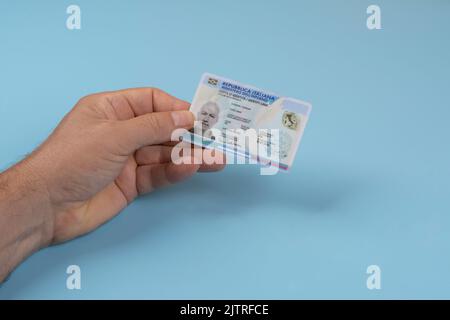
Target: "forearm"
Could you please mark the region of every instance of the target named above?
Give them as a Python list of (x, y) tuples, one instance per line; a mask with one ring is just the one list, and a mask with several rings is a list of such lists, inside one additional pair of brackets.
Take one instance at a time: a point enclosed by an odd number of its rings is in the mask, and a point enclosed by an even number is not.
[(50, 205), (45, 187), (33, 171), (26, 160), (0, 174), (0, 283), (4, 280), (11, 271), (23, 260), (35, 251), (49, 244), (51, 240), (52, 228), (51, 218), (52, 216)]

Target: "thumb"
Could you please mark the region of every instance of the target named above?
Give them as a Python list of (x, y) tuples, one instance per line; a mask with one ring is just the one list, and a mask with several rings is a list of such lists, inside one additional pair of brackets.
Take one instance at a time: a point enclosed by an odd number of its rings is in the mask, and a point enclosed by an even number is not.
[(178, 128), (182, 128), (189, 129), (193, 127), (195, 118), (193, 114), (189, 111), (171, 111), (169, 112), (158, 112), (148, 113), (128, 120), (122, 121), (119, 126), (119, 131), (120, 139), (126, 144), (126, 148), (129, 148), (129, 152), (133, 152), (138, 149), (144, 146), (164, 143), (170, 141), (172, 132)]

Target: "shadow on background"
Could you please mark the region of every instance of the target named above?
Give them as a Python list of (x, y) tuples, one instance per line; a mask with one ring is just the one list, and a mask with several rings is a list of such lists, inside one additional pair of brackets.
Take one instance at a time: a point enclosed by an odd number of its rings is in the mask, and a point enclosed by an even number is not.
[[(341, 203), (350, 199), (365, 189), (366, 183), (361, 177), (354, 178), (347, 172), (335, 172), (315, 166), (303, 167), (301, 173), (291, 174), (280, 173), (274, 176), (260, 176), (258, 166), (232, 166), (219, 173), (202, 173), (184, 183), (151, 193), (138, 199), (119, 215), (92, 234), (83, 236), (76, 248), (69, 248), (73, 244), (67, 243), (45, 249), (33, 257), (33, 265), (39, 265), (39, 268), (26, 267), (27, 271), (18, 269), (0, 289), (0, 298), (9, 299), (20, 296), (20, 292), (37, 281), (45, 281), (51, 273), (62, 273), (61, 287), (65, 285), (65, 276), (66, 261), (76, 261), (79, 257), (92, 255), (112, 248), (116, 249), (145, 237), (147, 242), (158, 234), (157, 230), (166, 224), (176, 223), (181, 219), (197, 218), (200, 213), (205, 217), (216, 215), (245, 215), (251, 209), (262, 207), (275, 208), (281, 220), (285, 214), (309, 215), (314, 214), (329, 214)], [(226, 206), (217, 206), (226, 202)]]

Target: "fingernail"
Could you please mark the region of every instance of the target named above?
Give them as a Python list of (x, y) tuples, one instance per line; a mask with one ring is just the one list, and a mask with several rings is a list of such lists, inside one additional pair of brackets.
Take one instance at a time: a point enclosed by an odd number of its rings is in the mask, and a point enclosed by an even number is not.
[(171, 113), (172, 118), (174, 122), (175, 126), (180, 127), (188, 126), (192, 126), (194, 122), (194, 116), (192, 112), (188, 111), (175, 111)]

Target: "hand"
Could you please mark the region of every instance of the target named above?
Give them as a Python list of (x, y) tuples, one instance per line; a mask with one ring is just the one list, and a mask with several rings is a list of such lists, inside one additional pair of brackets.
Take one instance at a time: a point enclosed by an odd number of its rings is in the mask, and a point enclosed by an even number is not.
[[(3, 215), (0, 204), (0, 234), (8, 228), (15, 228), (19, 223), (22, 235), (16, 235), (19, 239), (37, 232), (39, 236), (34, 237), (25, 247), (24, 251), (33, 251), (44, 246), (68, 240), (88, 232), (94, 229), (117, 214), (139, 195), (150, 192), (155, 189), (183, 180), (191, 176), (199, 170), (208, 171), (220, 170), (223, 165), (208, 165), (190, 164), (176, 165), (171, 162), (171, 147), (169, 143), (172, 131), (178, 128), (191, 128), (194, 123), (194, 115), (188, 111), (189, 104), (157, 89), (141, 88), (90, 95), (81, 99), (73, 109), (62, 121), (48, 139), (26, 159), (2, 175), (4, 183), (0, 187), (10, 191), (3, 194), (3, 199), (22, 194), (16, 198), (27, 199), (22, 206), (22, 212), (34, 212), (21, 222), (6, 219), (7, 214)], [(0, 236), (0, 243), (12, 242), (16, 233), (12, 231)], [(32, 231), (22, 225), (34, 221)], [(22, 260), (28, 253), (23, 251), (16, 260)], [(12, 211), (10, 207), (3, 210), (7, 212)], [(3, 256), (0, 251), (0, 265)]]

